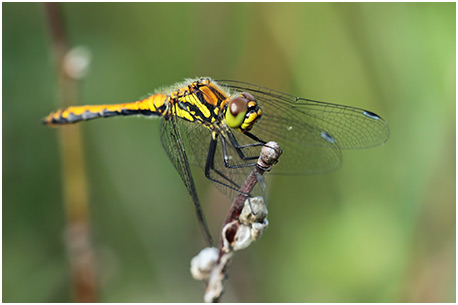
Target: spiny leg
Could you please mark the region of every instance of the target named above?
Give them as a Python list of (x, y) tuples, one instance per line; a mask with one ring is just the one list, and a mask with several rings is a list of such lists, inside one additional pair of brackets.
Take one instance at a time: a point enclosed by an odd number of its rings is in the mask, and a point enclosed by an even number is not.
[[(266, 143), (250, 133), (248, 131), (244, 134), (256, 141), (256, 143), (254, 143), (243, 145), (239, 145), (237, 140), (231, 132), (227, 132), (229, 140), (233, 147), (236, 151), (241, 160), (246, 161), (255, 160), (259, 157), (258, 155), (254, 156), (246, 156), (241, 149), (253, 147), (262, 146)], [(256, 163), (243, 164), (237, 165), (233, 165), (229, 164), (230, 157), (227, 152), (227, 143), (225, 138), (221, 137), (223, 152), (225, 167), (229, 168), (251, 167), (256, 165)]]
[[(230, 189), (238, 192), (240, 187), (238, 184), (233, 181), (228, 177), (216, 169), (215, 170), (214, 164), (215, 156), (217, 145), (217, 134), (215, 134), (211, 139), (208, 152), (207, 157), (205, 168), (205, 174), (206, 178), (214, 182), (224, 186)], [(215, 172), (217, 174), (223, 179), (232, 185), (228, 184), (212, 177), (211, 176), (211, 171)]]
[[(214, 182), (224, 186), (230, 189), (240, 193), (240, 186), (230, 178), (223, 174), (222, 172), (215, 168), (214, 164), (216, 151), (218, 140), (218, 134), (213, 134), (211, 139), (206, 161), (205, 172), (205, 176), (210, 180)], [(222, 147), (224, 162), (226, 168), (234, 169), (247, 167), (251, 167), (256, 166), (256, 163), (249, 164), (235, 165), (230, 165), (228, 161), (230, 157), (227, 152), (227, 143), (225, 137), (221, 136), (220, 138)], [(241, 149), (247, 147), (253, 147), (257, 146), (264, 145), (264, 143), (255, 143), (241, 146), (236, 142), (235, 138), (232, 139), (235, 141), (230, 143), (235, 143), (234, 147), (238, 152), (239, 156), (244, 160), (250, 160), (258, 158), (258, 156), (254, 157), (245, 157)], [(211, 171), (215, 172), (218, 175), (224, 180), (228, 182), (227, 183), (217, 179), (211, 177)], [(243, 194), (250, 197), (250, 194)]]

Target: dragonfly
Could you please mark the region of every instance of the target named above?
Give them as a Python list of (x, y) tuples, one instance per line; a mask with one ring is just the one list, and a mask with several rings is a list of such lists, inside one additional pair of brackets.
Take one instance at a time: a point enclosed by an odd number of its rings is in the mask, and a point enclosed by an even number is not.
[(213, 182), (216, 187), (230, 197), (239, 190), (246, 177), (255, 165), (262, 146), (269, 141), (276, 141), (283, 150), (281, 160), (272, 168), (272, 173), (291, 175), (316, 174), (329, 172), (338, 168), (342, 162), (342, 150), (368, 148), (377, 146), (386, 142), (389, 136), (389, 128), (386, 121), (373, 112), (359, 108), (312, 100), (298, 97), (260, 86), (238, 81), (225, 80), (217, 81), (206, 77), (197, 79), (189, 79), (166, 90), (159, 91), (145, 98), (134, 102), (115, 104), (72, 106), (51, 113), (41, 121), (47, 125), (54, 126), (63, 125), (100, 118), (133, 115), (151, 117), (161, 117), (160, 128), (160, 137), (162, 146), (182, 179), (194, 204), (196, 212), (207, 242), (211, 245), (212, 240), (197, 193), (190, 166), (195, 165), (202, 169), (206, 178)]

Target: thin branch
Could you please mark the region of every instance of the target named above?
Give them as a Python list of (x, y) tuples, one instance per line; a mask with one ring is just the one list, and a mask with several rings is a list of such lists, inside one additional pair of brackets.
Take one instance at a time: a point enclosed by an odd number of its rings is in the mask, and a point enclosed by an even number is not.
[(221, 241), (218, 249), (214, 248), (207, 248), (201, 251), (191, 262), (191, 271), (195, 279), (206, 281), (205, 302), (218, 302), (224, 290), (224, 282), (227, 278), (227, 271), (230, 263), (235, 251), (248, 247), (251, 243), (259, 238), (268, 225), (267, 216), (267, 210), (262, 197), (255, 197), (253, 198), (248, 195), (254, 187), (262, 178), (265, 172), (270, 170), (277, 161), (282, 152), (278, 144), (274, 142), (269, 142), (263, 146), (257, 163), (236, 196), (225, 220), (221, 236)]
[[(74, 301), (79, 302), (96, 302), (96, 294), (95, 273), (93, 259), (93, 251), (91, 247), (89, 235), (89, 217), (87, 185), (84, 156), (81, 134), (79, 126), (74, 125), (59, 129), (62, 166), (63, 188), (63, 201), (65, 208), (67, 221), (65, 238), (72, 275), (72, 286)], [(44, 7), (50, 31), (54, 58), (57, 68), (58, 91), (60, 106), (64, 107), (77, 104), (77, 81), (85, 74), (81, 72), (86, 69), (88, 64), (88, 58), (78, 57), (80, 52), (68, 49), (68, 43), (61, 10), (59, 3), (45, 3)], [(74, 72), (79, 70), (79, 74)]]

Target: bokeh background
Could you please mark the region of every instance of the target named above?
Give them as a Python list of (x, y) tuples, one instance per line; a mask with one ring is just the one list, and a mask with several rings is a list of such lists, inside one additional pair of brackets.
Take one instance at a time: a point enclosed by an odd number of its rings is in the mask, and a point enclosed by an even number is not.
[[(304, 97), (370, 109), (389, 121), (391, 137), (384, 146), (368, 150), (345, 151), (342, 169), (327, 175), (295, 177), (276, 176), (269, 180), (269, 227), (262, 239), (234, 257), (223, 302), (455, 302), (456, 272), (455, 140), (456, 57), (455, 42), (455, 3), (341, 3), (247, 4), (173, 3), (112, 4), (60, 4), (70, 47), (82, 46), (89, 50), (92, 58), (88, 73), (78, 84), (78, 102), (82, 104), (115, 103), (135, 100), (155, 90), (190, 77), (210, 76), (216, 79), (234, 79), (262, 85)], [(161, 147), (158, 132), (159, 120), (126, 118), (86, 122), (80, 125), (88, 190), (91, 247), (93, 255), (97, 300), (105, 302), (198, 302), (202, 300), (204, 285), (192, 279), (189, 270), (189, 262), (204, 246), (191, 201), (178, 175)], [(63, 179), (59, 130), (39, 125), (41, 118), (60, 105), (56, 67), (47, 18), (42, 3), (3, 3), (3, 125), (3, 302), (64, 302), (77, 300), (73, 288), (66, 231), (67, 213), (63, 204)], [(230, 204), (196, 169), (196, 182), (213, 233), (217, 235)]]

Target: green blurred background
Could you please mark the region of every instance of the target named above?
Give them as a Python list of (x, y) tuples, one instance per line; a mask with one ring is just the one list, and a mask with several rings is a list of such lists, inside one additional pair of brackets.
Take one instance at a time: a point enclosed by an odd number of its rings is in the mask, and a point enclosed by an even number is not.
[[(385, 118), (390, 124), (391, 137), (385, 145), (374, 149), (344, 152), (344, 163), (340, 170), (327, 175), (295, 177), (273, 177), (269, 181), (269, 227), (262, 239), (234, 257), (223, 302), (455, 302), (455, 224), (455, 83), (455, 3), (400, 3), (366, 4), (362, 3), (226, 4), (88, 4), (61, 4), (71, 46), (83, 45), (91, 51), (92, 61), (88, 74), (79, 85), (79, 103), (90, 104), (133, 101), (156, 89), (190, 77), (210, 76), (216, 79), (234, 79), (262, 85), (304, 97), (370, 109)], [(94, 121), (81, 124), (89, 190), (91, 229), (99, 300), (105, 302), (201, 302), (204, 285), (192, 279), (188, 269), (190, 261), (204, 246), (191, 201), (178, 175), (160, 145), (157, 120), (127, 118)], [(41, 118), (58, 107), (56, 73), (47, 21), (42, 4), (3, 3), (3, 302), (72, 302), (69, 262), (64, 242), (65, 212), (62, 203), (62, 172), (57, 130), (39, 125)], [(195, 171), (199, 191), (213, 234), (219, 231), (229, 204), (206, 180), (200, 171)]]

